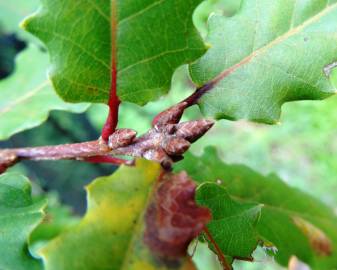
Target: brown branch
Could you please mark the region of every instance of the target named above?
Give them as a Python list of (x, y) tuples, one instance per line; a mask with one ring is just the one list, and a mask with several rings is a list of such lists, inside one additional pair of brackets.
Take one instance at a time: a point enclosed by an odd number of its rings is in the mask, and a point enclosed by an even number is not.
[(130, 164), (129, 161), (122, 162), (120, 159), (111, 159), (106, 156), (116, 156), (120, 155), (145, 158), (149, 160), (160, 162), (164, 168), (169, 169), (174, 161), (181, 159), (181, 155), (186, 152), (192, 142), (196, 140), (209, 130), (212, 126), (214, 122), (207, 120), (196, 120), (187, 122), (162, 126), (156, 126), (139, 138), (135, 138), (136, 132), (129, 129), (122, 129), (116, 130), (114, 134), (109, 137), (109, 141), (107, 144), (102, 140), (73, 144), (69, 144), (53, 146), (35, 147), (11, 149), (5, 149), (0, 151), (0, 163), (3, 167), (2, 171), (11, 166), (21, 159), (38, 160), (52, 160), (71, 159), (92, 162), (104, 162), (112, 163), (117, 165), (123, 163)]
[(162, 112), (155, 117), (152, 124), (154, 126), (149, 131), (140, 137), (136, 138), (136, 131), (129, 129), (119, 129), (114, 131), (107, 139), (101, 138), (99, 140), (73, 144), (68, 144), (53, 146), (34, 147), (0, 150), (0, 173), (17, 162), (23, 159), (36, 160), (54, 160), (69, 159), (78, 160), (95, 163), (110, 163), (118, 165), (123, 164), (132, 164), (132, 161), (120, 159), (115, 157), (120, 155), (125, 156), (139, 157), (155, 161), (160, 162), (164, 168), (170, 169), (173, 163), (182, 158), (182, 154), (186, 152), (192, 143), (205, 134), (213, 125), (213, 121), (203, 119), (179, 123), (184, 110), (188, 107), (193, 105), (201, 93), (208, 90), (205, 88), (200, 88), (189, 98)]
[[(124, 155), (143, 158), (161, 163), (164, 168), (170, 169), (173, 162), (181, 159), (182, 154), (186, 152), (189, 148), (191, 143), (195, 141), (208, 131), (213, 126), (213, 122), (208, 120), (196, 120), (175, 124), (169, 124), (161, 126), (156, 126), (148, 131), (147, 133), (140, 137), (135, 139), (132, 144), (124, 147), (115, 148), (111, 152), (112, 155)], [(109, 144), (111, 146), (110, 141)]]

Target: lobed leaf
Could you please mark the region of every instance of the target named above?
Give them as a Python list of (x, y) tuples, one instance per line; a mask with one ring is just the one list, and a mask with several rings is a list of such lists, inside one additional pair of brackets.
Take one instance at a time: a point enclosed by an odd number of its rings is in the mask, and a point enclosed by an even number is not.
[[(258, 245), (259, 236), (255, 227), (259, 219), (261, 211), (261, 205), (254, 203), (241, 203), (232, 199), (224, 188), (214, 183), (204, 183), (199, 186), (197, 190), (196, 201), (201, 205), (207, 207), (212, 210), (212, 220), (207, 226), (208, 229), (212, 237), (225, 255), (233, 258), (237, 257), (238, 258), (250, 260), (251, 259), (251, 255)], [(214, 250), (211, 242), (209, 246)]]
[[(200, 157), (196, 157), (190, 154), (185, 157), (185, 160), (177, 165), (176, 170), (186, 170), (190, 176), (201, 184), (205, 182), (212, 182), (225, 187), (229, 194), (242, 202), (260, 204), (264, 205), (261, 212), (261, 217), (256, 228), (259, 234), (259, 238), (263, 240), (265, 248), (270, 248), (278, 250), (275, 256), (277, 261), (286, 267), (290, 258), (294, 255), (304, 262), (308, 264), (314, 269), (335, 269), (337, 265), (336, 246), (337, 248), (337, 235), (336, 231), (337, 217), (327, 206), (316, 199), (295, 188), (290, 187), (275, 175), (264, 176), (257, 173), (247, 167), (240, 165), (228, 165), (222, 162), (218, 156), (214, 148), (210, 147), (205, 150), (204, 154)], [(221, 241), (229, 241), (229, 238), (225, 238)]]
[(45, 75), (45, 69), (48, 64), (47, 55), (42, 52), (35, 46), (31, 46), (18, 56), (17, 61), (17, 65), (15, 73), (10, 77), (0, 81), (0, 127), (0, 140), (7, 139), (14, 134), (37, 126), (44, 122), (47, 118), (50, 110), (66, 110), (72, 112), (82, 112), (89, 106), (86, 104), (72, 104), (62, 101), (53, 90), (50, 82)]
[(217, 119), (244, 119), (273, 124), (278, 121), (281, 111), (281, 107), (285, 102), (308, 99), (314, 100), (327, 98), (336, 92), (336, 87), (331, 84), (330, 78), (332, 71), (326, 69), (337, 61), (337, 0), (307, 0), (303, 1), (289, 0), (243, 0), (240, 11), (230, 18), (219, 14), (209, 17), (209, 32), (207, 40), (211, 47), (206, 54), (190, 66), (190, 71), (193, 81), (198, 85), (206, 84), (209, 89), (199, 100), (199, 105), (204, 113)]
[(59, 1), (41, 0), (42, 7), (38, 12), (23, 23), (24, 28), (38, 37), (45, 43), (51, 55), (52, 69), (50, 75), (56, 90), (65, 100), (75, 102), (87, 101), (108, 103), (110, 89), (115, 90), (113, 75), (117, 71), (117, 93), (121, 100), (137, 103), (142, 105), (165, 94), (169, 89), (173, 72), (180, 65), (194, 61), (205, 52), (205, 47), (192, 22), (192, 13), (201, 0), (116, 0), (112, 1), (92, 0), (63, 0)]
[(44, 215), (43, 211), (46, 205), (46, 201), (42, 200), (34, 202), (31, 196), (31, 186), (27, 178), (15, 173), (0, 174), (0, 226), (1, 230), (0, 237), (0, 269), (13, 270), (37, 270), (42, 269), (42, 265), (40, 261), (33, 258), (28, 251), (28, 240), (32, 232), (42, 220)]

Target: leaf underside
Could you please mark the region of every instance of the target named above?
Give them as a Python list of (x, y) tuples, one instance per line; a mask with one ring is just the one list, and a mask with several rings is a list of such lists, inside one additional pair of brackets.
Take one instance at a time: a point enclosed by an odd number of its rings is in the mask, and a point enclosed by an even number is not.
[[(70, 102), (100, 102), (107, 103), (112, 82), (112, 73), (114, 69), (114, 62), (117, 62), (117, 93), (121, 100), (142, 104), (159, 97), (167, 92), (170, 86), (172, 74), (177, 67), (185, 63), (189, 63), (195, 60), (205, 52), (205, 47), (192, 22), (192, 13), (201, 0), (116, 0), (112, 1), (94, 0), (63, 0), (59, 1), (47, 0), (41, 0), (42, 8), (35, 14), (24, 21), (23, 27), (41, 39), (46, 45), (50, 53), (52, 66), (50, 74), (54, 87), (61, 97)], [(115, 45), (117, 49), (117, 60), (115, 56)]]
[(211, 82), (216, 84), (199, 101), (199, 105), (204, 113), (217, 119), (245, 119), (272, 124), (279, 120), (282, 103), (298, 100), (310, 100), (323, 99), (335, 93), (336, 89), (331, 83), (329, 78), (332, 72), (327, 72), (326, 66), (337, 61), (337, 0), (306, 0), (302, 1), (290, 0), (243, 0), (240, 11), (232, 17), (227, 17), (218, 14), (210, 17), (209, 22), (209, 31), (207, 41), (212, 46), (200, 60), (190, 66), (191, 77), (198, 86)]
[[(201, 183), (208, 182), (212, 182), (225, 188), (231, 196), (241, 201), (263, 205), (260, 219), (256, 227), (259, 237), (265, 241), (265, 246), (270, 247), (275, 246), (278, 251), (275, 256), (277, 261), (286, 267), (290, 258), (294, 255), (302, 261), (307, 263), (314, 269), (333, 269), (337, 268), (337, 256), (335, 256), (335, 252), (337, 245), (337, 235), (336, 231), (337, 217), (327, 206), (310, 196), (294, 188), (289, 187), (275, 175), (263, 176), (244, 166), (240, 165), (228, 165), (223, 163), (217, 155), (216, 150), (211, 147), (206, 149), (204, 154), (200, 157), (195, 157), (189, 153), (181, 163), (177, 164), (176, 170), (186, 170), (192, 178)], [(226, 224), (219, 224), (219, 230), (225, 228)], [(225, 241), (230, 239), (222, 239)]]
[(25, 270), (29, 269), (34, 270), (38, 270), (42, 269), (42, 265), (40, 261), (35, 259), (29, 254), (28, 245), (29, 236), (34, 229), (43, 219), (43, 210), (46, 206), (46, 202), (42, 200), (34, 203), (31, 196), (31, 187), (29, 181), (24, 177), (18, 174), (12, 173), (0, 175), (0, 226), (1, 230), (0, 237), (0, 269), (13, 270)]
[(38, 126), (46, 120), (51, 110), (63, 110), (80, 113), (84, 111), (89, 106), (86, 104), (72, 104), (62, 101), (53, 90), (50, 82), (46, 77), (45, 73), (48, 63), (48, 56), (36, 47), (32, 45), (18, 56), (16, 63), (16, 71), (9, 78), (0, 81), (0, 134), (0, 140), (8, 139), (12, 135), (22, 131), (28, 129)]

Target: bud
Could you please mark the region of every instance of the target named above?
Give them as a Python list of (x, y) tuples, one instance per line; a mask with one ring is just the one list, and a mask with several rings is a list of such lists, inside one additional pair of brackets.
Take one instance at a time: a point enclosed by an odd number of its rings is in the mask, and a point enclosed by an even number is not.
[(135, 130), (129, 129), (117, 129), (113, 134), (109, 136), (108, 146), (112, 149), (128, 146), (130, 144), (131, 144), (135, 137), (136, 137), (137, 133)]
[(0, 174), (5, 172), (8, 168), (14, 165), (18, 160), (18, 158), (16, 154), (10, 151), (8, 151), (4, 150), (0, 155)]
[(214, 124), (214, 122), (210, 120), (206, 120), (202, 119), (203, 120), (197, 120), (186, 122), (180, 123), (176, 125), (176, 136), (184, 138), (190, 142), (194, 142), (195, 141), (205, 134)]
[(161, 164), (164, 169), (170, 170), (172, 166), (172, 162), (171, 158), (167, 155), (165, 151), (160, 148), (152, 148), (154, 149), (150, 149), (144, 152), (143, 157), (146, 159), (158, 162)]
[(189, 148), (190, 147), (190, 143), (186, 140), (182, 138), (176, 137), (169, 137), (162, 142), (162, 146), (165, 151), (168, 155), (177, 156), (181, 155), (186, 152)]
[(175, 124), (179, 122), (188, 104), (185, 102), (181, 102), (183, 103), (178, 103), (178, 104), (162, 112), (155, 117), (152, 122), (152, 126), (163, 126), (169, 124)]

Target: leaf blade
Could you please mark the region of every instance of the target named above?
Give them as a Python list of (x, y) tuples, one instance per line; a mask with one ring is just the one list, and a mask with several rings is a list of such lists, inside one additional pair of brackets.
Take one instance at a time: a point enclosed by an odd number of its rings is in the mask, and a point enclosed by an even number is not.
[(0, 105), (0, 123), (1, 127), (0, 134), (0, 140), (8, 139), (11, 136), (24, 130), (38, 126), (46, 120), (50, 110), (65, 110), (76, 113), (82, 112), (89, 106), (86, 104), (74, 104), (66, 103), (59, 98), (54, 92), (50, 82), (45, 76), (43, 68), (47, 66), (48, 61), (47, 56), (34, 46), (30, 46), (17, 57), (17, 69), (13, 75), (4, 80), (0, 81), (0, 90), (1, 94)]
[(1, 269), (15, 269), (19, 270), (30, 269), (35, 270), (42, 269), (42, 265), (40, 261), (35, 259), (29, 254), (28, 247), (28, 241), (31, 233), (43, 219), (43, 211), (46, 206), (46, 201), (42, 200), (34, 203), (31, 196), (31, 187), (28, 179), (18, 174), (12, 173), (8, 173), (0, 175), (0, 223), (2, 232), (0, 235), (0, 250), (1, 254), (0, 265)]
[[(261, 205), (255, 204), (240, 203), (233, 200), (224, 188), (214, 183), (204, 183), (198, 187), (196, 195), (196, 201), (201, 205), (207, 207), (212, 210), (212, 221), (206, 225), (213, 238), (225, 256), (245, 258), (248, 260), (252, 259), (251, 255), (258, 245), (259, 237), (255, 227), (260, 217)], [(210, 247), (212, 248), (212, 243), (209, 243)]]
[[(216, 85), (199, 100), (199, 105), (204, 113), (218, 119), (224, 118), (233, 120), (244, 119), (272, 124), (278, 121), (283, 103), (290, 101), (306, 99), (323, 99), (335, 93), (336, 89), (330, 82), (323, 70), (325, 66), (336, 60), (337, 51), (335, 31), (336, 23), (337, 5), (335, 1), (326, 2), (314, 0), (306, 2), (307, 8), (302, 6), (296, 9), (294, 0), (270, 2), (262, 0), (243, 1), (242, 8), (235, 16), (228, 18), (219, 15), (211, 16), (209, 23), (210, 32), (208, 40), (213, 46), (197, 63), (192, 64), (190, 68), (192, 79), (199, 85), (210, 82)], [(300, 19), (292, 21), (297, 15)]]
[[(40, 38), (46, 45), (51, 55), (52, 65), (51, 78), (57, 92), (67, 101), (76, 102), (82, 101), (107, 103), (112, 85), (112, 74), (115, 62), (117, 62), (117, 92), (121, 100), (133, 102), (142, 105), (165, 94), (169, 89), (173, 72), (180, 65), (194, 61), (205, 52), (205, 47), (192, 22), (192, 11), (202, 0), (177, 1), (173, 0), (113, 1), (113, 5), (102, 0), (80, 1), (53, 1), (43, 0), (40, 12), (26, 19), (23, 24), (24, 28)], [(117, 59), (115, 59), (115, 50), (117, 50)]]

